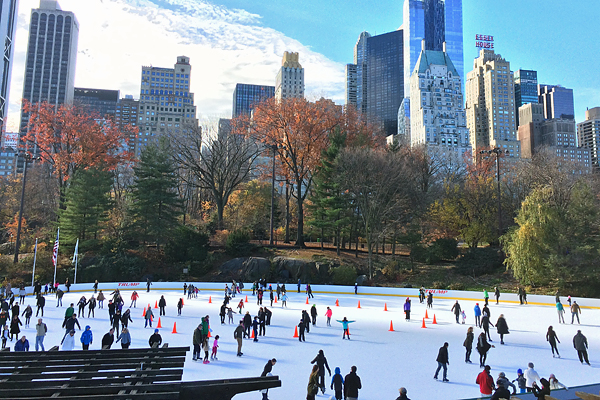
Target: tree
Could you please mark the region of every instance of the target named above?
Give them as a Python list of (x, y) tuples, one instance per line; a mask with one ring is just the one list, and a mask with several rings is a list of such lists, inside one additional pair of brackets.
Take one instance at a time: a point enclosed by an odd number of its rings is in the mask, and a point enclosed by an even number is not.
[(177, 183), (171, 150), (164, 139), (160, 139), (158, 145), (153, 144), (146, 147), (142, 153), (140, 161), (134, 168), (134, 189), (132, 194), (134, 199), (133, 210), (136, 226), (144, 241), (155, 241), (158, 247), (168, 239), (170, 231), (178, 225), (178, 218), (181, 212), (181, 205), (175, 189)]

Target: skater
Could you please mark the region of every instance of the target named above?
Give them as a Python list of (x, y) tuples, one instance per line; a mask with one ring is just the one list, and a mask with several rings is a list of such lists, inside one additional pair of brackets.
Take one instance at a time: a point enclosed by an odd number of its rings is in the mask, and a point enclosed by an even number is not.
[(62, 299), (64, 295), (64, 292), (60, 289), (59, 289), (56, 291), (57, 305), (56, 307), (63, 306)]
[(64, 340), (64, 339), (71, 330), (74, 330), (75, 325), (77, 325), (78, 329), (81, 330), (81, 328), (77, 319), (77, 315), (76, 314), (72, 314), (72, 316), (64, 320), (62, 326), (66, 330), (62, 340)]
[(89, 299), (87, 303), (88, 305), (88, 317), (89, 319), (91, 314), (92, 318), (95, 318), (95, 310), (97, 302), (96, 301), (95, 297), (92, 295), (90, 299)]
[(310, 311), (311, 316), (312, 324), (314, 327), (316, 324), (316, 318), (318, 314), (317, 311), (316, 306), (317, 305), (313, 304)]
[(134, 308), (136, 308), (137, 302), (138, 297), (139, 299), (139, 293), (138, 295), (137, 291), (133, 291), (132, 295), (131, 296), (131, 303), (129, 307), (130, 309), (133, 305)]
[[(549, 326), (546, 336), (546, 340), (550, 343), (553, 356), (553, 358), (556, 357), (560, 358), (560, 355), (557, 346), (557, 342), (560, 343), (560, 341), (555, 331), (554, 331), (552, 326)], [(556, 351), (556, 356), (555, 354)]]
[(306, 324), (303, 319), (301, 319), (298, 325), (299, 330), (299, 334), (298, 337), (300, 342), (304, 341), (305, 343), (305, 336)]
[(84, 317), (85, 312), (85, 307), (87, 303), (87, 300), (85, 296), (82, 296), (78, 302), (77, 304), (78, 306), (78, 313), (83, 319)]
[(152, 348), (159, 348), (159, 347), (162, 343), (162, 338), (160, 334), (159, 333), (159, 329), (155, 329), (154, 332), (154, 334), (150, 336), (149, 341), (149, 346)]
[(354, 287), (354, 292), (356, 296), (357, 294), (358, 284), (359, 283), (355, 282)]
[(425, 289), (423, 284), (419, 290), (419, 301), (421, 305), (425, 300), (426, 296), (425, 293)]
[(33, 313), (32, 309), (30, 305), (27, 305), (26, 309), (23, 312), (21, 316), (25, 316), (25, 327), (29, 327), (31, 317)]
[(101, 309), (103, 308), (103, 303), (105, 299), (105, 297), (102, 291), (103, 290), (100, 290), (97, 297), (98, 304), (98, 308)]
[(249, 312), (246, 312), (243, 319), (244, 323), (244, 338), (248, 337), (249, 339), (250, 337), (250, 333), (252, 322), (252, 317), (251, 317)]
[(188, 286), (187, 283), (184, 283), (183, 288), (183, 292), (184, 296), (186, 295)]
[(29, 351), (29, 343), (25, 336), (22, 336), (20, 340), (17, 341), (14, 347), (15, 352), (25, 352)]
[(328, 308), (327, 306), (327, 310), (325, 314), (325, 315), (327, 318), (327, 326), (329, 326), (330, 328), (331, 324), (330, 323), (332, 315), (332, 311), (329, 306)]
[(197, 328), (194, 330), (193, 335), (193, 361), (196, 361), (201, 358), (200, 352), (200, 348), (202, 341), (203, 337), (202, 332), (202, 324), (199, 324)]
[(225, 323), (225, 319), (227, 311), (227, 307), (226, 307), (225, 303), (223, 303), (220, 308), (219, 317), (220, 315), (220, 321), (223, 326)]
[(120, 327), (122, 317), (121, 312), (120, 310), (117, 310), (117, 312), (113, 318), (113, 322), (112, 326), (113, 328), (116, 332), (117, 336), (119, 336), (119, 325)]
[(565, 385), (559, 381), (557, 379), (554, 374), (550, 374), (548, 381), (549, 381), (549, 386), (551, 390), (557, 390), (562, 389), (569, 390), (569, 388)]
[(22, 285), (19, 290), (19, 304), (23, 304), (25, 303), (26, 291), (24, 287)]
[(402, 386), (399, 390), (399, 392), (400, 396), (395, 400), (410, 400), (407, 396), (407, 389), (403, 387)]
[(459, 323), (459, 318), (461, 311), (461, 307), (457, 299), (455, 303), (452, 307), (450, 311), (454, 311), (456, 322), (458, 325)]
[(485, 306), (487, 306), (489, 301), (489, 295), (487, 289), (484, 289), (484, 294)]
[(38, 323), (36, 326), (36, 333), (35, 350), (39, 352), (39, 347), (41, 347), (41, 351), (45, 351), (44, 345), (43, 342), (45, 337), (47, 333), (47, 327), (45, 323), (43, 323), (41, 318), (38, 319)]
[(310, 333), (310, 329), (311, 319), (307, 311), (305, 310), (303, 310), (301, 314), (302, 315), (302, 319), (305, 321), (306, 325), (306, 332), (309, 333)]
[(536, 381), (540, 381), (540, 379), (539, 375), (534, 369), (534, 365), (532, 362), (528, 363), (528, 367), (524, 373), (524, 377), (526, 381), (525, 385), (526, 387), (526, 391), (528, 392), (532, 392), (533, 385)]
[(113, 320), (116, 309), (116, 304), (111, 300), (109, 300), (107, 308), (108, 308), (109, 315), (109, 319), (112, 326), (112, 324)]
[(93, 286), (94, 290), (94, 294), (96, 294), (98, 290), (98, 286), (99, 286), (98, 280), (95, 280), (95, 282)]
[(522, 290), (522, 292), (523, 300), (526, 306), (528, 304), (527, 299), (527, 293), (524, 287)]
[(519, 388), (519, 391), (521, 394), (526, 393), (526, 379), (524, 376), (522, 369), (518, 369), (517, 372), (517, 378), (511, 382), (515, 383), (514, 382), (516, 381)]
[(266, 321), (265, 323), (268, 327), (270, 325), (272, 314), (272, 313), (265, 305), (264, 309)]
[(470, 357), (472, 350), (472, 346), (474, 339), (473, 327), (469, 327), (467, 331), (466, 339), (465, 340), (463, 344), (463, 345), (466, 349), (465, 360), (466, 363), (472, 363), (470, 359)]
[(336, 400), (342, 400), (343, 396), (343, 387), (344, 381), (342, 376), (341, 373), (340, 367), (336, 367), (334, 371), (334, 374), (332, 378), (331, 384), (330, 386), (331, 390), (334, 390)]
[(209, 358), (209, 351), (210, 349), (208, 341), (208, 337), (206, 336), (204, 339), (202, 347), (205, 355), (204, 354), (203, 364), (207, 364), (210, 363)]
[(288, 297), (286, 293), (284, 292), (282, 296), (282, 309), (285, 306), (287, 309), (287, 303)]
[(449, 365), (448, 346), (450, 345), (446, 341), (443, 346), (439, 350), (438, 355), (436, 359), (438, 366), (434, 375), (434, 379), (438, 379), (439, 370), (443, 368), (443, 382), (448, 382), (447, 375), (447, 366)]
[[(89, 325), (88, 324), (85, 328), (85, 329), (80, 338), (80, 340), (82, 344), (82, 350), (89, 350), (89, 346), (93, 343), (93, 334)], [(72, 330), (69, 332), (72, 332), (71, 337), (75, 332), (76, 331)]]
[(116, 340), (117, 344), (120, 340), (121, 344), (121, 348), (124, 349), (128, 349), (131, 343), (131, 336), (127, 327), (124, 327), (121, 333)]
[(489, 349), (496, 346), (491, 345), (487, 342), (485, 333), (481, 332), (478, 338), (477, 346), (476, 348), (480, 355), (480, 367), (484, 367)]
[(259, 333), (258, 331), (259, 336), (265, 336), (266, 334), (266, 314), (262, 306), (259, 310), (258, 316), (259, 324)]
[(312, 292), (312, 288), (310, 284), (307, 284), (306, 291), (306, 295), (307, 293), (308, 298), (314, 298), (314, 296)]
[[(515, 385), (508, 380), (504, 372), (500, 372), (498, 376), (498, 378), (496, 382), (498, 386), (502, 386), (507, 390), (512, 387), (512, 395), (516, 395), (516, 389)], [(505, 398), (509, 399), (511, 397), (509, 396)]]
[(579, 323), (580, 325), (579, 313), (580, 315), (581, 311), (580, 307), (576, 301), (573, 301), (573, 303), (571, 307), (572, 320), (571, 323), (572, 325), (574, 323), (574, 319), (577, 318), (578, 325)]
[(234, 322), (233, 313), (233, 309), (228, 307), (227, 308), (228, 323), (230, 324), (233, 324)]
[(497, 333), (499, 334), (500, 338), (500, 344), (504, 346), (504, 342), (503, 339), (504, 335), (509, 334), (509, 329), (503, 314), (501, 314), (498, 319), (496, 323)]
[(147, 288), (147, 292), (150, 292), (150, 287), (152, 283), (151, 282), (149, 278), (147, 278), (146, 286)]
[(159, 309), (159, 316), (164, 316), (166, 315), (165, 310), (166, 304), (166, 300), (164, 297), (164, 295), (161, 295), (161, 297), (158, 303)]
[(344, 317), (343, 320), (335, 320), (338, 322), (342, 324), (343, 330), (343, 337), (341, 338), (345, 339), (346, 334), (348, 336), (348, 340), (350, 340), (350, 336), (348, 326), (351, 322), (352, 323), (356, 321), (348, 321), (346, 317)]
[(427, 308), (432, 308), (433, 302), (433, 293), (431, 292), (429, 292), (427, 298)]
[(495, 326), (490, 322), (489, 318), (489, 314), (484, 311), (483, 314), (482, 322), (481, 326), (485, 334), (487, 334), (487, 336), (490, 342), (492, 341), (491, 338), (489, 331), (490, 324), (493, 328)]
[(318, 384), (319, 369), (318, 365), (314, 365), (312, 368), (311, 373), (309, 377), (309, 382), (307, 388), (307, 395), (306, 399), (309, 400), (315, 400), (315, 397), (318, 392), (319, 387)]
[(278, 301), (280, 300), (281, 292), (281, 288), (278, 282), (276, 288), (277, 299)]
[(237, 350), (237, 356), (240, 357), (244, 354), (241, 352), (242, 348), (244, 333), (244, 329), (243, 320), (240, 320), (238, 325), (234, 331), (234, 339), (237, 340), (238, 345)]
[(532, 390), (535, 397), (540, 400), (544, 400), (546, 399), (546, 395), (550, 395), (550, 392), (551, 394), (549, 382), (544, 378), (540, 378), (540, 384), (542, 385), (541, 389), (535, 382), (533, 385)]
[(217, 355), (218, 345), (219, 335), (216, 335), (213, 341), (211, 357), (211, 360), (218, 360)]
[(276, 364), (277, 360), (274, 358), (269, 360), (268, 360), (264, 367), (262, 372), (260, 376), (262, 377), (267, 376), (268, 373), (272, 372), (272, 369), (275, 364)]
[(496, 303), (497, 305), (499, 304), (500, 292), (499, 288), (497, 287), (495, 287), (494, 291), (494, 295), (496, 299)]
[(323, 394), (325, 393), (325, 368), (331, 377), (331, 372), (326, 358), (324, 354), (323, 350), (319, 350), (317, 355), (311, 362), (311, 364), (317, 364), (319, 368), (319, 381), (318, 385), (321, 389)]
[(178, 314), (180, 316), (182, 311), (183, 305), (183, 298), (180, 298), (177, 304)]
[[(578, 356), (581, 363), (583, 364), (584, 360), (587, 365), (591, 365), (588, 359), (588, 352), (587, 354), (588, 344), (587, 339), (581, 332), (579, 329), (573, 339), (573, 343), (574, 347), (577, 351)], [(11, 328), (11, 334), (12, 332), (12, 326)]]
[(570, 295), (569, 294), (567, 301), (569, 305), (570, 308), (572, 304), (572, 300)]
[(101, 343), (101, 349), (103, 350), (107, 350), (111, 348), (111, 347), (114, 342), (114, 328), (111, 328), (103, 337)]
[(273, 306), (274, 296), (273, 290), (271, 288), (270, 293), (270, 304), (271, 308)]
[(563, 306), (560, 302), (560, 301), (556, 303), (556, 305), (558, 316), (559, 323), (565, 323), (564, 319), (564, 315), (565, 311)]
[(253, 342), (258, 342), (258, 336), (259, 320), (257, 316), (255, 316), (253, 321), (252, 324), (253, 337), (254, 336)]
[(411, 303), (410, 298), (407, 297), (404, 304), (405, 319), (406, 321), (410, 321)]
[(151, 329), (152, 327), (152, 323), (153, 313), (151, 308), (150, 307), (146, 310), (145, 317), (145, 329), (148, 325), (149, 323), (150, 327)]
[(489, 305), (484, 305), (484, 306), (481, 311), (482, 311), (482, 315), (486, 313), (488, 317), (490, 321), (491, 319), (491, 312), (488, 306)]
[(490, 396), (495, 388), (494, 382), (493, 378), (490, 373), (491, 368), (489, 365), (485, 365), (483, 371), (479, 373), (476, 379), (476, 384), (480, 385), (480, 393), (484, 396)]
[(131, 318), (130, 310), (128, 308), (123, 314), (121, 317), (122, 330), (123, 329), (128, 328), (128, 323), (133, 321)]
[(242, 314), (242, 310), (244, 307), (244, 300), (242, 299), (241, 298), (240, 302), (239, 302), (237, 307), (239, 311), (239, 314)]
[(72, 330), (67, 336), (62, 344), (62, 350), (65, 351), (70, 351), (74, 350), (75, 346), (75, 340), (74, 336), (76, 331)]
[(262, 288), (260, 288), (257, 292), (257, 305), (262, 305), (263, 298), (264, 294), (264, 292)]
[(357, 369), (356, 365), (351, 367), (351, 372), (344, 377), (344, 395), (347, 400), (358, 400), (358, 390), (362, 388), (360, 377), (356, 373)]
[(71, 292), (70, 291), (70, 288), (71, 284), (69, 280), (69, 278), (67, 278), (65, 284), (66, 289), (67, 287), (67, 293)]
[(298, 279), (297, 288), (297, 292), (300, 293), (301, 293), (301, 279)]
[(40, 294), (37, 296), (36, 305), (37, 305), (36, 316), (37, 317), (41, 310), (41, 314), (42, 318), (44, 316), (43, 312), (44, 312), (45, 301), (45, 297)]

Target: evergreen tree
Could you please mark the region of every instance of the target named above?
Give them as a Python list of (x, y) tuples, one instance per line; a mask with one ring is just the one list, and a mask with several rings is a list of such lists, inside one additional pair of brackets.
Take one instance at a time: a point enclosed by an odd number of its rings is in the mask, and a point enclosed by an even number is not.
[(134, 168), (134, 186), (133, 197), (134, 201), (133, 210), (135, 218), (135, 225), (143, 240), (155, 242), (159, 248), (161, 244), (168, 240), (169, 234), (178, 224), (178, 218), (181, 213), (181, 203), (175, 189), (177, 185), (176, 170), (170, 155), (170, 150), (165, 140), (161, 140), (158, 145), (151, 145), (145, 148), (141, 155), (139, 163)]
[(68, 243), (74, 245), (78, 238), (83, 246), (92, 241), (98, 239), (98, 232), (100, 231), (102, 222), (106, 221), (108, 212), (112, 206), (110, 194), (112, 182), (112, 173), (97, 169), (81, 169), (76, 172), (69, 187), (66, 192), (65, 203), (65, 209), (59, 212), (61, 233)]

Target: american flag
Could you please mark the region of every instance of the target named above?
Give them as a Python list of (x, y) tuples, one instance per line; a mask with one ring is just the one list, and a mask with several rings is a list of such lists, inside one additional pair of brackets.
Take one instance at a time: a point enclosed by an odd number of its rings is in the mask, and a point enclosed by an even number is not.
[(53, 253), (52, 258), (53, 266), (56, 267), (57, 265), (57, 261), (59, 245), (59, 229), (58, 227), (56, 240), (53, 249)]

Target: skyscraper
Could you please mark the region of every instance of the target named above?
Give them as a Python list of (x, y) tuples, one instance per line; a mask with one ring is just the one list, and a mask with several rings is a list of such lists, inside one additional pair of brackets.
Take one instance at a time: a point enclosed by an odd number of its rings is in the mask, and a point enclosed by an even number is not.
[(241, 115), (249, 115), (256, 104), (264, 100), (274, 97), (275, 91), (275, 86), (245, 84), (237, 83), (233, 95), (233, 99), (232, 118), (235, 118)]
[(600, 173), (600, 107), (595, 107), (586, 111), (586, 121), (577, 124), (577, 132), (578, 142), (581, 147), (588, 149), (591, 153), (591, 158), (593, 170)]
[(357, 64), (346, 64), (345, 72), (346, 74), (346, 87), (345, 94), (346, 100), (345, 104), (350, 105), (357, 108)]
[(99, 118), (115, 119), (117, 104), (119, 100), (119, 90), (94, 89), (86, 88), (74, 88), (74, 103), (79, 105), (85, 107), (88, 112), (96, 114)]
[(354, 63), (356, 66), (356, 91), (357, 97), (356, 106), (357, 110), (365, 114), (367, 110), (367, 42), (371, 35), (365, 31), (360, 34), (354, 49)]
[(405, 0), (403, 11), (404, 48), (404, 97), (410, 97), (410, 77), (421, 51), (421, 43), (424, 38), (426, 50), (443, 51), (442, 47), (444, 42), (446, 43), (446, 52), (450, 58), (462, 82), (464, 78), (463, 31), (462, 0)]
[(537, 102), (533, 102), (521, 106), (518, 110), (519, 117), (519, 121), (517, 137), (521, 145), (521, 158), (531, 158), (535, 152), (536, 148), (540, 146), (542, 142), (541, 133), (541, 125), (544, 120), (544, 114), (543, 105), (537, 103)]
[(299, 62), (299, 53), (291, 53), (286, 51), (283, 56), (282, 65), (276, 77), (275, 96), (278, 100), (289, 98), (304, 98), (304, 70)]
[(520, 69), (514, 72), (515, 90), (515, 99), (516, 109), (518, 110), (522, 105), (532, 103), (538, 103), (538, 93), (537, 71)]
[(191, 78), (191, 70), (190, 59), (185, 56), (179, 56), (173, 68), (165, 68), (149, 66), (142, 66), (139, 114), (138, 124), (139, 132), (135, 146), (135, 153), (137, 157), (148, 144), (157, 140), (159, 136), (168, 133), (178, 134), (185, 130), (198, 128), (198, 121), (196, 117), (196, 107), (194, 103), (194, 94), (190, 92)]
[[(127, 124), (135, 128), (138, 124), (139, 100), (134, 99), (132, 95), (126, 95), (125, 97), (120, 99), (116, 105), (115, 122), (120, 129), (123, 129)], [(131, 132), (128, 141), (128, 145), (129, 151), (134, 152), (137, 135)]]
[(474, 62), (474, 70), (468, 73), (465, 91), (466, 95), (466, 108), (467, 126), (470, 132), (471, 145), (474, 153), (481, 148), (494, 147), (499, 147), (502, 151), (507, 150), (511, 156), (520, 157), (520, 144), (516, 137), (516, 120), (515, 113), (514, 80), (513, 73), (510, 69), (510, 63), (492, 50), (482, 49)]
[(574, 119), (574, 109), (573, 90), (571, 89), (565, 88), (559, 85), (545, 85), (539, 84), (538, 89), (539, 103), (544, 105), (546, 119), (553, 119), (557, 118), (570, 119)]
[(16, 26), (15, 22), (18, 6), (18, 0), (4, 0), (0, 2), (0, 38), (4, 38), (4, 51), (2, 67), (2, 72), (0, 86), (0, 126), (4, 128), (8, 101), (11, 76), (12, 72), (13, 56), (14, 51), (13, 46), (13, 39), (15, 34)]
[[(425, 145), (430, 153), (438, 155), (455, 162), (461, 162), (464, 152), (470, 152), (469, 132), (466, 127), (466, 120), (463, 102), (461, 79), (447, 52), (443, 51), (425, 50), (425, 41), (423, 41), (422, 50), (411, 77), (411, 123), (410, 133), (412, 146)], [(447, 50), (443, 44), (443, 50)]]
[[(71, 104), (73, 100), (76, 61), (79, 29), (79, 24), (74, 14), (68, 11), (62, 11), (56, 0), (40, 0), (40, 8), (32, 9), (26, 60), (26, 66), (23, 91), (23, 99), (32, 103), (47, 102), (52, 105)], [(21, 112), (20, 132), (25, 132), (28, 123), (29, 114)]]

